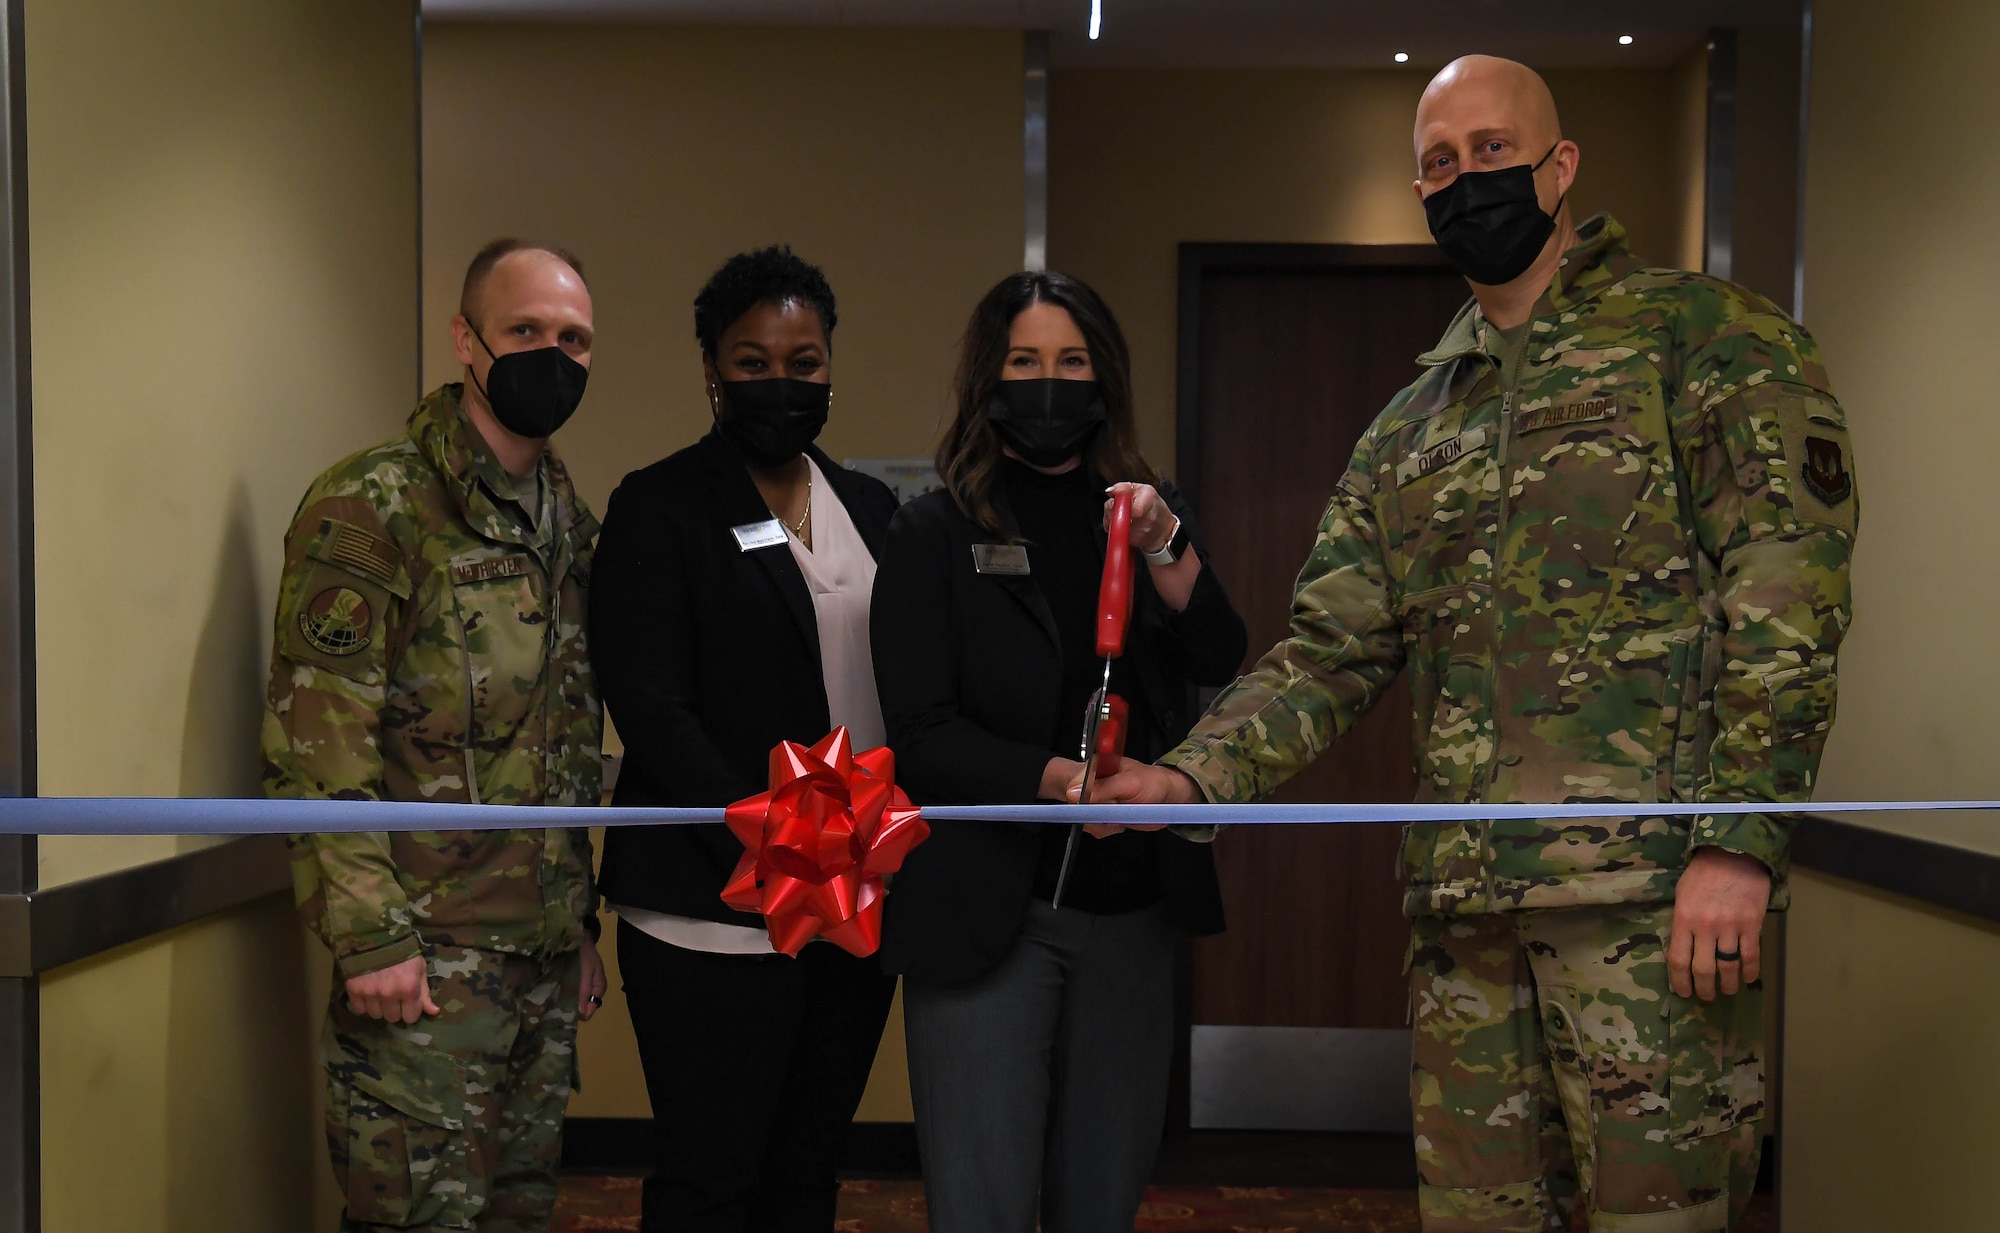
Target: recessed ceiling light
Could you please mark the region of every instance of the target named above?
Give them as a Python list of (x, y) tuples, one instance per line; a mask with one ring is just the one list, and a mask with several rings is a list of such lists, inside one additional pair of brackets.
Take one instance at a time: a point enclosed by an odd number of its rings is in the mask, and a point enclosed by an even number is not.
[(1089, 38), (1094, 41), (1100, 38), (1102, 23), (1102, 0), (1092, 0), (1091, 15), (1088, 34)]
[(1628, 46), (1633, 44), (1634, 40), (1633, 36), (1628, 34), (1619, 36), (1618, 43), (1622, 46)]
[(1406, 63), (1411, 59), (1408, 52), (1398, 52), (1394, 54), (1394, 61), (1399, 64)]

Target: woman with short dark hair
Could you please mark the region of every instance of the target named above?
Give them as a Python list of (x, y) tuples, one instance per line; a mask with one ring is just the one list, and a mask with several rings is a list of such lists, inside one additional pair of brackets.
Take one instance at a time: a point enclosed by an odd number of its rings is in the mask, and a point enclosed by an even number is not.
[[(1124, 657), (1113, 662), (1110, 688), (1129, 703), (1127, 755), (1152, 760), (1175, 745), (1192, 724), (1192, 687), (1230, 681), (1247, 650), (1245, 627), (1205, 561), (1186, 506), (1136, 449), (1127, 346), (1108, 308), (1088, 286), (1057, 273), (1022, 273), (1000, 282), (978, 306), (965, 335), (955, 385), (957, 412), (936, 455), (945, 489), (914, 500), (895, 515), (880, 562), (871, 621), (880, 700), (901, 783), (919, 803), (985, 804), (1067, 800), (1077, 776), (1084, 715), (1105, 673), (1093, 637), (1107, 540), (1107, 494), (1131, 493), (1130, 543), (1139, 565)], [(886, 906), (883, 966), (903, 976), (909, 1064), (932, 1229), (939, 1233), (1033, 1233), (1130, 1232), (1162, 1133), (1173, 1033), (1173, 972), (1177, 937), (1222, 929), (1220, 896), (1209, 847), (1180, 834), (1142, 826), (1041, 826), (939, 822), (906, 863)]]
[[(722, 807), (766, 789), (770, 750), (786, 739), (810, 745), (845, 724), (858, 752), (884, 743), (867, 633), (875, 561), (896, 503), (883, 483), (840, 467), (812, 444), (828, 417), (835, 300), (822, 272), (781, 247), (731, 257), (695, 299), (695, 325), (715, 428), (698, 443), (625, 478), (611, 498), (595, 560), (590, 635), (601, 692), (625, 746), (615, 805)], [(874, 1059), (895, 986), (876, 963), (817, 940), (792, 959), (773, 952), (762, 917), (728, 909), (719, 897), (744, 849), (722, 824), (695, 827), (615, 828), (607, 835), (600, 887), (618, 915), (617, 954), (655, 1118), (656, 1169), (645, 1185), (641, 1228), (649, 1233), (826, 1233), (834, 1219), (838, 1155)]]

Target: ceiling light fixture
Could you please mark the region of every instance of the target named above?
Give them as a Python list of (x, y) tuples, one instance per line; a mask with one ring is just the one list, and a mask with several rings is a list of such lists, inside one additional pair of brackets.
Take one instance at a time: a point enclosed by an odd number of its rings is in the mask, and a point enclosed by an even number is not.
[(1096, 41), (1100, 38), (1102, 23), (1102, 6), (1103, 0), (1092, 0), (1091, 15), (1088, 34), (1090, 40)]
[(1620, 35), (1617, 42), (1622, 46), (1628, 46), (1633, 44), (1634, 40), (1632, 35)]
[(1394, 61), (1399, 64), (1403, 64), (1408, 62), (1410, 58), (1409, 53), (1400, 51), (1394, 54)]

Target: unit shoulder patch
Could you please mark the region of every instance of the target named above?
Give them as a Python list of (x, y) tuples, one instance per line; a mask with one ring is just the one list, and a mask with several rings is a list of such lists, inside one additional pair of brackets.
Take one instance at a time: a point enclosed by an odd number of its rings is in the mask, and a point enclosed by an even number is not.
[(1809, 429), (1805, 439), (1805, 458), (1801, 477), (1811, 493), (1825, 504), (1830, 506), (1842, 504), (1852, 495), (1853, 483), (1846, 466), (1844, 451), (1840, 443), (1829, 436), (1813, 434)]
[(366, 598), (352, 588), (332, 585), (323, 589), (299, 609), (297, 620), (302, 634), (309, 645), (325, 654), (336, 656), (351, 655), (366, 649), (372, 640), (374, 613)]
[(344, 566), (312, 558), (304, 563), (303, 576), (287, 586), (290, 610), (281, 613), (276, 632), (280, 653), (291, 660), (317, 666), (362, 683), (377, 680), (390, 655), (385, 632), (395, 617), (390, 608), (394, 602), (390, 590)]

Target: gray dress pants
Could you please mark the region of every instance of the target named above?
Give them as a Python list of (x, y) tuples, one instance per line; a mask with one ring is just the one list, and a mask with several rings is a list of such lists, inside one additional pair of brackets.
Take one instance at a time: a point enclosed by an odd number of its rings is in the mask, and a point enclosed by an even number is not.
[(939, 986), (905, 978), (904, 998), (910, 1077), (932, 1233), (1036, 1233), (1038, 1215), (1043, 1233), (1131, 1233), (1162, 1135), (1173, 1040), (1174, 929), (1159, 908), (1102, 916), (1031, 901), (1018, 943), (1000, 965), (972, 984)]

